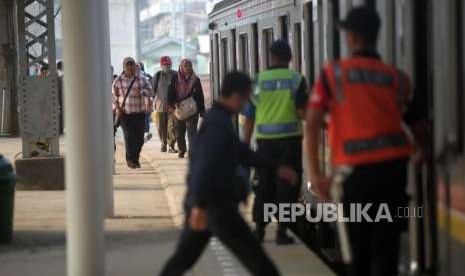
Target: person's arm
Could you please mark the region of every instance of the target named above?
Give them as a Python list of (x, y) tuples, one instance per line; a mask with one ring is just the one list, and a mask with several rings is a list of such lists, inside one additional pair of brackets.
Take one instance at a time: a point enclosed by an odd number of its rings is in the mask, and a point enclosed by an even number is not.
[(301, 80), (297, 91), (296, 94), (295, 105), (296, 103), (297, 112), (299, 116), (302, 120), (305, 119), (305, 112), (308, 101), (308, 91), (306, 82), (304, 77), (301, 77)]
[(120, 106), (119, 101), (120, 93), (120, 89), (118, 83), (118, 79), (117, 79), (113, 82), (112, 89), (112, 102), (115, 109), (115, 111), (119, 111), (121, 107)]
[(146, 78), (142, 76), (141, 75), (140, 79), (142, 83), (142, 87), (141, 91), (140, 91), (142, 95), (149, 98), (154, 97), (154, 94), (152, 86), (149, 80)]
[(153, 85), (154, 97), (158, 94), (158, 84), (161, 72), (159, 70), (155, 75), (155, 77), (151, 80), (153, 81)]
[(246, 105), (242, 113), (242, 114), (245, 118), (245, 120), (243, 128), (243, 140), (246, 144), (250, 145), (255, 126), (255, 106), (250, 100)]
[(239, 162), (247, 167), (266, 167), (272, 170), (276, 171), (277, 177), (283, 180), (292, 185), (297, 184), (299, 178), (296, 172), (289, 166), (281, 165), (277, 162), (271, 158), (253, 151), (249, 147), (246, 143), (239, 142)]
[(205, 111), (204, 96), (202, 87), (201, 82), (199, 78), (198, 77), (194, 85), (195, 89), (194, 98), (198, 106), (200, 115), (203, 116), (203, 115)]
[(304, 140), (308, 158), (308, 171), (310, 182), (321, 199), (325, 200), (329, 198), (330, 179), (326, 177), (320, 167), (319, 157), (320, 147), (320, 135), (321, 127), (324, 122), (324, 114), (329, 110), (330, 94), (328, 82), (324, 71), (323, 71), (314, 88), (309, 100), (308, 105), (309, 110), (306, 113), (305, 138)]

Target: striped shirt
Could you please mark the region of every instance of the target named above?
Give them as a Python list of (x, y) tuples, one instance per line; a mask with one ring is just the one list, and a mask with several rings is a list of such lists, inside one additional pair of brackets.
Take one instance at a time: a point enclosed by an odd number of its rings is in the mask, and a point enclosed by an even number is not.
[[(153, 90), (151, 85), (147, 78), (140, 76), (136, 76), (136, 79), (126, 100), (124, 111), (125, 114), (139, 113), (146, 112), (150, 101), (150, 97), (154, 96)], [(113, 108), (116, 109), (120, 108), (129, 87), (133, 79), (134, 78), (129, 78), (122, 74), (114, 81), (113, 86), (112, 92), (113, 98)]]

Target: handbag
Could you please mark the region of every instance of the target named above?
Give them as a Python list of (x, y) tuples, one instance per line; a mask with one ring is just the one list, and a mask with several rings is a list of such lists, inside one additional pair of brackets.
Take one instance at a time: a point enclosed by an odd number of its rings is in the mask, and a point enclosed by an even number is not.
[[(114, 126), (114, 132), (115, 134), (117, 129), (121, 124), (122, 116), (124, 116), (124, 113), (120, 114), (116, 111), (115, 113)], [(120, 108), (122, 110), (124, 110), (127, 98), (128, 97), (134, 83), (136, 79), (136, 77), (134, 77), (129, 86), (126, 94), (124, 97), (122, 104)]]
[(175, 117), (179, 120), (184, 120), (198, 113), (198, 108), (197, 103), (196, 103), (192, 92), (192, 95), (181, 101), (176, 108), (174, 112)]

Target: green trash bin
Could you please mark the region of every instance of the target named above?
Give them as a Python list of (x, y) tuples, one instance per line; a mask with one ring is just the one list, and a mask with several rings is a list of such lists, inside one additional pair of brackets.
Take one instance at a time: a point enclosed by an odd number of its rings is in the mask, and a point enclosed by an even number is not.
[(13, 221), (14, 201), (15, 185), (16, 179), (14, 171), (12, 166), (8, 159), (7, 160), (4, 156), (0, 154), (0, 244), (9, 243), (12, 241), (13, 231)]

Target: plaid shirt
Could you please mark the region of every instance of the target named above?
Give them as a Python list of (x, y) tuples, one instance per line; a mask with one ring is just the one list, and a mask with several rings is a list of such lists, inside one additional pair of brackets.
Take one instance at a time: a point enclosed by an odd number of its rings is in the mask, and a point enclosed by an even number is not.
[[(124, 111), (125, 114), (138, 113), (146, 112), (148, 107), (150, 103), (150, 97), (153, 97), (154, 95), (152, 87), (149, 81), (145, 77), (137, 76), (136, 75), (136, 79), (126, 100)], [(121, 107), (123, 101), (129, 87), (132, 81), (132, 78), (127, 78), (123, 73), (114, 81), (112, 95), (113, 93), (113, 109), (115, 110)]]

